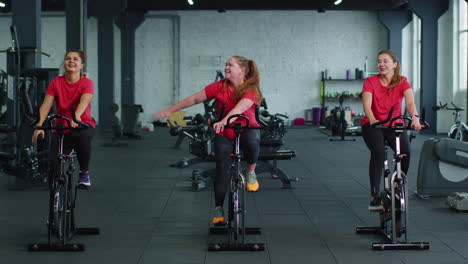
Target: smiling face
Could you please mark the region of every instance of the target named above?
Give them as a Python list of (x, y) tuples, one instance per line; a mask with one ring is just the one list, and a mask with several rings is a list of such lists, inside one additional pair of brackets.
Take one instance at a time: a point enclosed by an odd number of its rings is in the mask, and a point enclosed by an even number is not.
[(236, 59), (231, 57), (226, 63), (225, 70), (225, 76), (228, 80), (232, 81), (237, 80), (244, 80), (245, 76), (245, 68), (240, 67)]
[(65, 71), (70, 72), (80, 72), (82, 68), (83, 70), (84, 65), (81, 57), (79, 53), (77, 52), (73, 52), (73, 51), (67, 53), (64, 59), (64, 65)]
[(395, 72), (396, 67), (397, 69), (398, 62), (394, 61), (394, 60), (390, 55), (386, 53), (383, 53), (378, 56), (378, 71), (383, 75), (393, 75)]

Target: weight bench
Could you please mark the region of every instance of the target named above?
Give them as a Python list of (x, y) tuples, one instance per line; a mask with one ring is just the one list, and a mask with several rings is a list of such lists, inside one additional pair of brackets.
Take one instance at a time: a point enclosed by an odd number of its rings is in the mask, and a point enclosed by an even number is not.
[[(259, 174), (267, 172), (270, 172), (273, 179), (280, 179), (282, 183), (282, 189), (292, 189), (291, 181), (298, 181), (298, 178), (290, 178), (282, 169), (278, 167), (278, 160), (289, 160), (293, 159), (296, 155), (294, 151), (290, 150), (278, 150), (274, 152), (260, 152), (255, 172)], [(214, 178), (216, 171), (213, 167), (213, 169), (209, 169), (202, 172), (205, 178)], [(246, 159), (242, 158), (243, 162)]]
[(292, 189), (291, 181), (297, 181), (298, 178), (291, 179), (282, 169), (278, 168), (278, 160), (290, 160), (296, 157), (295, 152), (291, 150), (279, 150), (284, 143), (283, 139), (271, 138), (263, 138), (260, 143), (260, 152), (258, 160), (256, 169), (256, 173), (259, 174), (267, 172), (270, 172), (271, 178), (276, 179), (276, 178), (280, 179), (283, 185), (282, 189)]
[(282, 169), (278, 167), (278, 160), (290, 160), (297, 156), (294, 151), (290, 150), (278, 150), (274, 152), (260, 152), (258, 160), (256, 169), (256, 173), (259, 174), (266, 172), (270, 172), (272, 178), (277, 178), (281, 180), (283, 186), (282, 189), (292, 189), (291, 181), (296, 181), (299, 179), (296, 177), (291, 179)]

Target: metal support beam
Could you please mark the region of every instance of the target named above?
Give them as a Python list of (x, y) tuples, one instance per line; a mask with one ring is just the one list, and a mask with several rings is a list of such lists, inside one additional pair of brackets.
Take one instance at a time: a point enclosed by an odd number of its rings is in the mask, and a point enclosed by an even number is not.
[(75, 49), (86, 50), (86, 34), (87, 30), (86, 28), (87, 10), (87, 6), (88, 0), (66, 0), (66, 50)]
[(109, 108), (114, 103), (114, 68), (113, 66), (115, 62), (114, 53), (114, 23), (112, 14), (107, 15), (103, 15), (98, 18), (98, 72), (99, 78), (98, 82), (99, 104), (98, 108), (99, 116), (99, 126), (101, 130), (111, 130), (112, 126), (112, 114)]
[(121, 31), (121, 105), (133, 105), (135, 102), (135, 30), (142, 24), (145, 19), (144, 12), (134, 12), (125, 10), (127, 11), (121, 13), (115, 22)]
[(378, 17), (379, 21), (388, 29), (388, 45), (389, 49), (393, 51), (397, 56), (398, 58), (402, 59), (402, 31), (405, 26), (412, 20), (412, 15), (410, 11), (404, 10), (396, 10), (394, 11), (378, 11)]
[(426, 119), (431, 126), (430, 132), (436, 133), (437, 121), (437, 115), (432, 109), (433, 105), (437, 105), (437, 58), (438, 28), (438, 20), (440, 16), (448, 10), (449, 4), (449, 0), (411, 0), (409, 3), (409, 8), (421, 18), (422, 24), (422, 31), (421, 36), (422, 40), (421, 47), (421, 77), (420, 108), (426, 110)]
[(111, 6), (105, 1), (89, 1), (89, 7), (90, 15), (97, 17), (98, 21), (98, 77), (99, 75), (98, 85), (99, 103), (98, 101), (99, 129), (102, 131), (110, 131), (112, 128), (112, 121), (114, 114), (110, 109), (112, 104), (114, 103), (114, 68), (113, 66), (115, 62), (114, 53), (114, 21), (118, 14), (126, 7), (126, 0), (114, 0)]
[[(42, 4), (42, 0), (16, 0), (12, 2), (12, 23), (16, 26), (18, 37), (18, 42), (21, 48), (25, 50), (31, 50), (36, 49), (41, 50), (41, 19), (42, 13), (41, 8)], [(41, 54), (38, 52), (22, 52), (21, 65), (22, 69), (35, 68), (41, 67)]]

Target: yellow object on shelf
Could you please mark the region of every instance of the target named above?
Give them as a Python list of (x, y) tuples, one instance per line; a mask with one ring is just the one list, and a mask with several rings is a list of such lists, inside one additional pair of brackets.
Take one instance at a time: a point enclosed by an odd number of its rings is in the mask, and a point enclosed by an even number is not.
[[(171, 123), (175, 125), (176, 122), (179, 126), (185, 126), (187, 125), (187, 121), (182, 119), (185, 117), (186, 113), (185, 111), (177, 111), (179, 112), (174, 112), (168, 119)], [(170, 126), (169, 122), (167, 122), (167, 126)]]

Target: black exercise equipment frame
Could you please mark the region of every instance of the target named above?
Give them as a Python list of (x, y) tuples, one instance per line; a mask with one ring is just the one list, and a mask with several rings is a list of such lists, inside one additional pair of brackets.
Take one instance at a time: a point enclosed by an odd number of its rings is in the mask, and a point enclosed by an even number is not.
[(339, 102), (340, 106), (339, 107), (340, 115), (338, 124), (339, 132), (340, 134), (338, 138), (334, 137), (329, 138), (329, 141), (355, 141), (355, 139), (353, 138), (346, 138), (346, 133), (347, 125), (348, 125), (345, 119), (345, 112), (346, 112), (343, 106), (344, 99), (344, 95), (343, 94), (339, 96)]
[[(396, 167), (392, 175), (388, 165), (388, 160), (385, 158), (384, 167), (384, 190), (381, 195), (383, 210), (379, 211), (380, 226), (366, 227), (356, 227), (356, 234), (379, 234), (384, 240), (372, 244), (372, 249), (377, 250), (426, 250), (430, 247), (429, 242), (408, 242), (408, 195), (407, 178), (401, 169), (401, 162), (406, 156), (400, 153), (400, 142), (401, 136), (405, 136), (405, 131), (411, 130), (411, 117), (403, 115), (397, 116), (392, 118), (393, 110), (393, 106), (387, 119), (370, 125), (375, 128), (395, 131), (395, 151), (394, 158)], [(424, 121), (424, 114), (422, 120), (425, 128), (430, 127), (428, 123)], [(394, 123), (398, 120), (403, 120), (403, 123)], [(387, 155), (387, 144), (384, 151)], [(388, 123), (388, 125), (383, 124)]]
[(210, 228), (210, 234), (228, 234), (228, 239), (227, 243), (212, 243), (208, 244), (208, 251), (264, 251), (265, 247), (263, 243), (245, 243), (245, 234), (261, 234), (261, 228), (246, 228), (245, 225), (246, 199), (245, 191), (246, 181), (241, 172), (240, 136), (243, 129), (258, 129), (261, 127), (249, 127), (249, 118), (244, 115), (237, 114), (229, 117), (226, 124), (231, 124), (231, 120), (235, 118), (239, 119), (240, 118), (246, 121), (245, 127), (240, 122), (236, 122), (231, 125), (226, 125), (224, 129), (233, 129), (235, 134), (235, 146), (234, 153), (230, 155), (234, 158), (228, 172), (230, 180), (229, 198), (228, 223), (228, 227), (214, 227)]
[[(73, 153), (67, 154), (63, 154), (64, 142), (64, 134), (66, 130), (79, 130), (89, 128), (90, 125), (76, 120), (74, 116), (74, 112), (72, 109), (73, 117), (73, 121), (80, 126), (72, 129), (70, 120), (66, 117), (61, 115), (55, 115), (48, 117), (46, 121), (49, 124), (45, 126), (33, 126), (37, 130), (55, 130), (59, 138), (59, 173), (50, 171), (49, 178), (49, 210), (47, 226), (48, 230), (48, 240), (46, 244), (36, 243), (28, 244), (28, 251), (34, 252), (53, 251), (77, 252), (86, 250), (84, 244), (76, 243), (68, 243), (74, 235), (98, 235), (100, 232), (99, 228), (77, 228), (75, 225), (75, 212), (77, 192), (79, 186), (75, 186), (73, 196), (73, 187), (74, 157)], [(61, 119), (67, 122), (66, 128), (63, 124), (52, 125), (52, 122), (57, 119)], [(60, 243), (54, 243), (52, 237), (56, 234)]]

